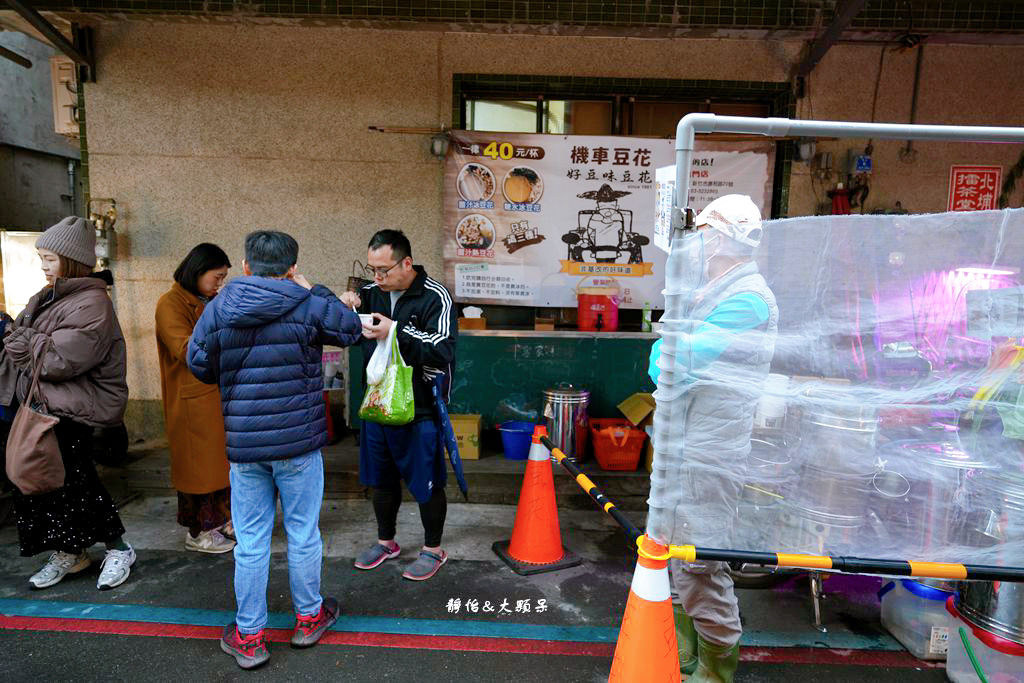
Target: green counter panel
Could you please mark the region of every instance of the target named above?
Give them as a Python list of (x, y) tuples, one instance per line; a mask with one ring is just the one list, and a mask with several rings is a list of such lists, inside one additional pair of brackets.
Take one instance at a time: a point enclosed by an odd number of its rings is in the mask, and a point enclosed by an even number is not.
[[(634, 392), (651, 392), (655, 388), (647, 374), (649, 352), (656, 335), (613, 335), (556, 333), (547, 337), (534, 332), (519, 336), (509, 332), (497, 333), (477, 332), (459, 335), (455, 373), (449, 409), (453, 413), (480, 413), (483, 417), (483, 429), (492, 428), (507, 420), (535, 421), (542, 414), (544, 390), (565, 383), (591, 391), (588, 413), (592, 417), (621, 417), (616, 405)], [(352, 425), (358, 424), (357, 412), (365, 388), (361, 349), (352, 347), (349, 357)]]

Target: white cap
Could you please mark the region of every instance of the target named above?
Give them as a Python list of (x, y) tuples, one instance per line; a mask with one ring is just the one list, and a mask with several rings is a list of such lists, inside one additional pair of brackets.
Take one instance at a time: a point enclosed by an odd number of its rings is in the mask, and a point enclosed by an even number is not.
[(760, 211), (748, 195), (731, 194), (719, 197), (706, 206), (695, 218), (695, 226), (707, 225), (721, 232), (732, 239), (755, 249), (759, 245), (762, 237), (761, 218)]

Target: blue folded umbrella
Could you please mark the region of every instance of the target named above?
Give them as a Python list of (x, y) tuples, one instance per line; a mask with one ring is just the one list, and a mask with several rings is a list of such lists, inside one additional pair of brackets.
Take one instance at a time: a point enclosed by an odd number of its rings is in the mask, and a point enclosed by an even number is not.
[(464, 475), (455, 435), (450, 420), (445, 403), (442, 397), (443, 375), (439, 375), (434, 378), (432, 391), (437, 412), (443, 441), (449, 457), (459, 487), (468, 502), (468, 487)]

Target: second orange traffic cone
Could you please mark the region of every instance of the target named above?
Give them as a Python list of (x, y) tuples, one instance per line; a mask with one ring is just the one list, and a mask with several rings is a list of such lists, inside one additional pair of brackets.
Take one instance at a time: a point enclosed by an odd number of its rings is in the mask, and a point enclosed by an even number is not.
[(548, 434), (545, 426), (535, 426), (517, 509), (512, 538), (508, 541), (497, 541), (491, 547), (517, 574), (526, 575), (556, 570), (578, 565), (582, 562), (577, 556), (564, 550), (562, 546), (550, 455), (539, 438)]
[[(609, 683), (633, 683), (639, 681), (674, 683), (681, 681), (681, 675), (673, 612), (671, 601), (667, 560), (654, 560), (639, 555), (614, 655)], [(649, 555), (660, 556), (667, 552), (667, 548), (644, 537), (643, 548)]]

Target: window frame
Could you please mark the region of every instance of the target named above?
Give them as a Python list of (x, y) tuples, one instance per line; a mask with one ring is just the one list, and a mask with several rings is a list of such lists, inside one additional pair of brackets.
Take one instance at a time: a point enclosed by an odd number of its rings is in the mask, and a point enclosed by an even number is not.
[[(631, 132), (614, 132), (632, 129), (634, 103), (648, 101), (704, 104), (709, 109), (715, 103), (768, 105), (768, 116), (792, 118), (795, 114), (795, 102), (789, 82), (718, 81), (702, 80), (576, 77), (556, 76), (524, 76), (493, 74), (453, 74), (453, 101), (452, 120), (458, 128), (465, 128), (467, 117), (467, 105), (470, 100), (508, 100), (541, 102), (545, 100), (612, 100), (612, 131), (608, 135), (631, 135)], [(771, 216), (776, 218), (787, 215), (792, 164), (795, 157), (795, 144), (791, 141), (777, 141), (776, 148)], [(543, 106), (537, 106), (537, 131), (543, 131)]]

